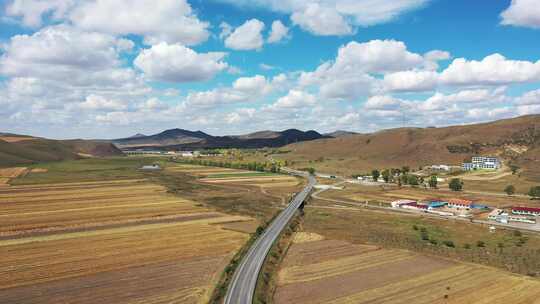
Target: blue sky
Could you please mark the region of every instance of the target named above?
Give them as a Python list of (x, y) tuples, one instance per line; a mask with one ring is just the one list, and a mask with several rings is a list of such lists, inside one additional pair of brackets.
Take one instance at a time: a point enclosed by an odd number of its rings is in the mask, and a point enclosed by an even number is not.
[(463, 0), (318, 0), (310, 1), (288, 0), (158, 0), (10, 0), (2, 2), (0, 24), (0, 131), (30, 134), (58, 138), (110, 138), (128, 136), (138, 132), (148, 134), (175, 127), (205, 131), (217, 135), (246, 133), (266, 129), (282, 130), (287, 128), (312, 129), (324, 132), (340, 129), (367, 132), (406, 125), (415, 126), (466, 124), (540, 113), (540, 56), (538, 49), (540, 39), (540, 9), (534, 0), (467, 1)]

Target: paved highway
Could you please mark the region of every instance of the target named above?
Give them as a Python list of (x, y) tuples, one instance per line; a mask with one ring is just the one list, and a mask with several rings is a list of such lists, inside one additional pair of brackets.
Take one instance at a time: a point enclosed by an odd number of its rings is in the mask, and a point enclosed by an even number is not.
[(273, 244), (292, 218), (297, 210), (310, 193), (316, 183), (315, 178), (303, 172), (288, 169), (284, 169), (289, 173), (303, 176), (308, 178), (308, 184), (301, 192), (296, 195), (290, 203), (274, 220), (254, 243), (242, 260), (235, 272), (232, 279), (227, 292), (224, 303), (227, 304), (252, 304), (255, 289), (259, 273), (266, 257)]

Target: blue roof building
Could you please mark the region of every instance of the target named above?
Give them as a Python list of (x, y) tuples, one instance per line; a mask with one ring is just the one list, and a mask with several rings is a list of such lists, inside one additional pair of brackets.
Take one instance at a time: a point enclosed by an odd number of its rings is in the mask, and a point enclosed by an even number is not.
[(438, 208), (443, 207), (448, 204), (446, 203), (448, 202), (440, 201), (432, 201), (428, 203), (428, 207), (431, 208)]

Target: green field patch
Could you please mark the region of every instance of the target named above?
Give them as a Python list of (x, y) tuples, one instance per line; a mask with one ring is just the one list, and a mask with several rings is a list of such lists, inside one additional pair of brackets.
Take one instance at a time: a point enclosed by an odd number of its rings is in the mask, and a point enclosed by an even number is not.
[(271, 176), (277, 176), (280, 174), (265, 172), (248, 172), (242, 173), (233, 172), (229, 173), (211, 174), (210, 174), (206, 176), (206, 178), (215, 179), (224, 178), (245, 177), (250, 177)]
[(39, 184), (60, 183), (86, 181), (96, 181), (126, 179), (137, 179), (145, 177), (145, 173), (138, 169), (145, 165), (158, 164), (165, 168), (166, 163), (165, 160), (158, 158), (140, 158), (118, 157), (112, 158), (96, 158), (55, 162), (39, 163), (28, 166), (30, 169), (35, 168), (47, 169), (46, 173), (30, 173), (10, 181), (12, 185), (24, 185)]

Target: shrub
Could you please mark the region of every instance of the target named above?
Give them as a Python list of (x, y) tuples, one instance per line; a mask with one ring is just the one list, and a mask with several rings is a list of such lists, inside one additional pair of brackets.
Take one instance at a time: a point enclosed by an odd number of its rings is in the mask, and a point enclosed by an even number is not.
[(463, 188), (463, 183), (461, 179), (457, 178), (452, 178), (449, 184), (449, 188), (453, 191), (461, 191)]
[(455, 247), (455, 243), (454, 245), (453, 241), (452, 241), (447, 240), (443, 242), (444, 245), (448, 247), (454, 248)]
[(516, 190), (514, 186), (513, 185), (509, 185), (505, 187), (504, 191), (507, 195), (511, 196), (511, 195), (515, 194), (515, 190)]
[(531, 198), (532, 199), (536, 199), (540, 198), (540, 186), (533, 186), (535, 187), (531, 187), (528, 193), (528, 194)]

